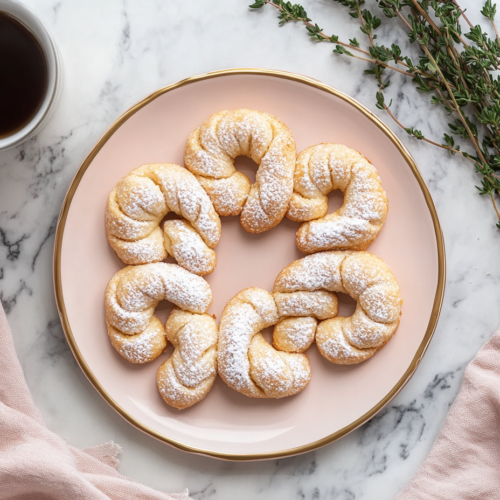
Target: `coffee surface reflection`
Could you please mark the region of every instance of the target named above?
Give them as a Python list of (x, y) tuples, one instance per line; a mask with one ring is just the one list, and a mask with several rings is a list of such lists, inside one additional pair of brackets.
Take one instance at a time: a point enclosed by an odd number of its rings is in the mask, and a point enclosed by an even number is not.
[(10, 15), (0, 12), (0, 138), (9, 136), (20, 130), (32, 120), (43, 103), (48, 85), (48, 72), (46, 59), (42, 48), (36, 37), (25, 26)]

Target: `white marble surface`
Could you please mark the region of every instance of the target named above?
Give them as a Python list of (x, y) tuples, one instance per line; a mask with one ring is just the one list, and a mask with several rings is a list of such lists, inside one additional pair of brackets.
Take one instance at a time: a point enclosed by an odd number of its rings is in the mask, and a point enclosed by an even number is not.
[[(133, 479), (163, 490), (178, 491), (188, 487), (194, 499), (296, 499), (382, 500), (393, 498), (424, 460), (458, 390), (465, 366), (500, 325), (500, 231), (494, 229), (494, 216), (488, 199), (477, 196), (474, 184), (479, 182), (469, 163), (406, 137), (374, 104), (375, 82), (362, 74), (364, 63), (332, 55), (332, 45), (310, 43), (301, 26), (277, 27), (276, 12), (269, 7), (256, 13), (247, 9), (248, 0), (187, 1), (158, 0), (26, 0), (52, 32), (60, 48), (65, 68), (65, 84), (60, 104), (50, 123), (38, 136), (17, 149), (0, 153), (0, 296), (14, 333), (16, 346), (29, 385), (49, 427), (77, 446), (84, 447), (112, 439), (124, 446), (120, 471)], [(52, 286), (52, 257), (55, 227), (62, 200), (72, 178), (87, 152), (116, 117), (151, 91), (191, 75), (229, 67), (261, 67), (282, 69), (313, 76), (357, 98), (391, 126), (411, 150), (433, 195), (445, 234), (448, 266), (447, 289), (438, 328), (426, 356), (410, 383), (384, 411), (363, 427), (335, 444), (298, 457), (257, 463), (229, 463), (186, 454), (159, 443), (131, 427), (107, 406), (81, 373), (64, 339), (55, 305)], [(419, 96), (404, 76), (392, 78), (391, 92), (399, 119), (439, 139), (447, 120), (439, 111), (429, 115), (428, 97)], [(306, 0), (303, 4), (326, 31), (361, 39), (356, 22), (348, 17), (345, 9), (329, 0)], [(466, 0), (473, 22), (481, 22), (477, 1)], [(394, 28), (389, 35), (402, 36)]]

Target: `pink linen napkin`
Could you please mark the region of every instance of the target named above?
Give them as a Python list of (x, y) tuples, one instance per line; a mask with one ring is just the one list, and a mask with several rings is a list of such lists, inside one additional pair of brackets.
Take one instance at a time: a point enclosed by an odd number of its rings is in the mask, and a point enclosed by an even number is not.
[(46, 428), (39, 410), (35, 406), (25, 381), (21, 367), (17, 358), (10, 329), (3, 309), (0, 303), (0, 499), (31, 500), (103, 500), (107, 499), (126, 500), (189, 500), (187, 492), (179, 494), (162, 493), (131, 481), (116, 471), (120, 447), (112, 442), (83, 450), (71, 447), (61, 438)]
[(500, 329), (483, 347), (466, 369), (460, 391), (435, 442), (427, 459), (412, 480), (397, 497), (396, 500), (491, 500), (500, 499)]

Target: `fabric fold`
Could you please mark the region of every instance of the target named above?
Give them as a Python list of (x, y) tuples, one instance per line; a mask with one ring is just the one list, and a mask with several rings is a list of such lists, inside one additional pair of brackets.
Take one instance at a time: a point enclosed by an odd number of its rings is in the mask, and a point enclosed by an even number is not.
[(465, 370), (464, 377), (459, 393), (449, 412), (443, 427), (434, 444), (427, 459), (407, 486), (401, 491), (395, 500), (483, 500), (500, 498), (500, 329), (481, 349)]
[(118, 457), (122, 448), (113, 441), (82, 450), (70, 446), (61, 438), (46, 427), (41, 414), (34, 403), (24, 377), (15, 349), (11, 332), (3, 309), (0, 303), (0, 398), (0, 500), (69, 500), (189, 500), (188, 491), (179, 494), (163, 493), (133, 482), (121, 474), (116, 469), (119, 463)]

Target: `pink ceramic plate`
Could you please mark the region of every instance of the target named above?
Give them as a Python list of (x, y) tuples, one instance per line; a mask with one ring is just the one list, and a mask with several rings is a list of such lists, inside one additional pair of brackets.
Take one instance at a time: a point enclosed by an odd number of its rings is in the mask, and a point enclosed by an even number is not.
[[(432, 336), (441, 307), (445, 274), (444, 249), (438, 219), (430, 196), (410, 155), (390, 130), (356, 101), (317, 81), (283, 72), (263, 70), (230, 70), (194, 77), (156, 92), (125, 113), (103, 136), (80, 168), (68, 192), (59, 221), (55, 253), (55, 288), (60, 315), (69, 344), (87, 377), (109, 404), (132, 424), (155, 437), (181, 449), (227, 459), (246, 460), (280, 457), (308, 451), (338, 439), (368, 420), (397, 394), (414, 372)], [(311, 384), (301, 394), (282, 400), (252, 400), (233, 391), (219, 379), (204, 401), (183, 412), (166, 406), (156, 390), (155, 374), (170, 352), (147, 365), (135, 366), (125, 361), (113, 349), (106, 334), (103, 293), (109, 280), (123, 265), (106, 242), (104, 215), (107, 197), (119, 179), (141, 164), (169, 162), (183, 164), (184, 146), (189, 133), (214, 112), (244, 107), (272, 113), (289, 126), (295, 136), (298, 151), (321, 142), (343, 143), (363, 153), (378, 169), (391, 206), (385, 227), (369, 251), (385, 260), (399, 281), (404, 302), (402, 320), (396, 335), (376, 356), (361, 365), (335, 366), (320, 356), (315, 345), (308, 351), (313, 373)], [(261, 235), (250, 235), (240, 227), (238, 218), (223, 218), (221, 241), (217, 248), (217, 269), (207, 277), (215, 298), (210, 310), (219, 320), (225, 303), (243, 288), (254, 286), (271, 291), (275, 278), (281, 269), (302, 256), (294, 243), (298, 224), (285, 219), (279, 226)], [(165, 318), (169, 304), (165, 304), (158, 314)], [(342, 298), (344, 314), (352, 305)], [(249, 165), (243, 161), (240, 167), (248, 173)]]

